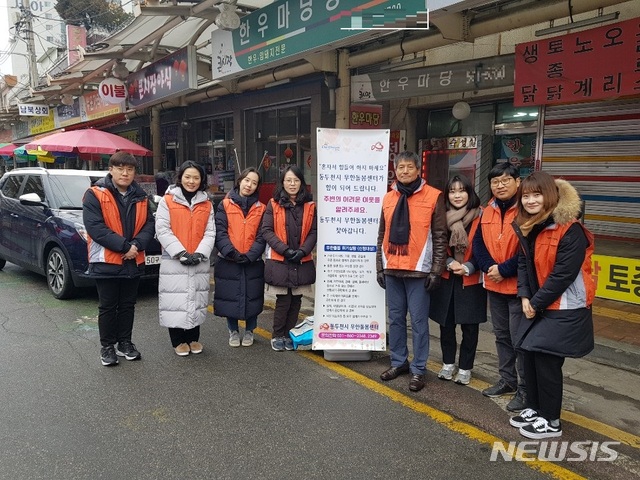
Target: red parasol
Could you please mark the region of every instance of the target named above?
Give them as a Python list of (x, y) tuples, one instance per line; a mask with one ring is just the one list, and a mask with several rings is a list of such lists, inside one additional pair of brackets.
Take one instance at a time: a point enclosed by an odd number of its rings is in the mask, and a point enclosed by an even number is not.
[(34, 141), (24, 146), (26, 150), (33, 150), (40, 149), (52, 152), (70, 152), (84, 154), (113, 154), (119, 151), (122, 151), (141, 156), (152, 156), (153, 152), (129, 140), (114, 134), (94, 129), (81, 129), (77, 130), (61, 132), (52, 134)]

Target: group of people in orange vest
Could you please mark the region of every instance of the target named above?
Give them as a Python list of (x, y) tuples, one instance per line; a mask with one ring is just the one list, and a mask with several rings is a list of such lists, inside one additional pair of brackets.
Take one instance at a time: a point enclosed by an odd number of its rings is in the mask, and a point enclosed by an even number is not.
[[(506, 409), (518, 414), (508, 420), (526, 437), (535, 439), (561, 436), (562, 368), (565, 357), (582, 357), (594, 348), (591, 306), (596, 290), (590, 273), (593, 237), (580, 222), (581, 201), (574, 187), (543, 172), (534, 172), (522, 181), (517, 168), (508, 163), (497, 163), (487, 176), (493, 196), (484, 209), (469, 179), (455, 174), (441, 193), (420, 177), (420, 159), (414, 152), (402, 152), (395, 158), (396, 181), (383, 199), (377, 243), (377, 283), (386, 290), (390, 367), (380, 375), (385, 382), (410, 372), (409, 390), (416, 392), (425, 387), (426, 362), (429, 352), (429, 317), (439, 324), (443, 364), (437, 378), (465, 385), (470, 383), (479, 335), (479, 324), (487, 321), (487, 299), (497, 345), (499, 382), (481, 392), (490, 398), (515, 393)], [(154, 219), (143, 191), (134, 181), (136, 158), (121, 151), (110, 158), (108, 175), (89, 190), (84, 201), (84, 219), (89, 238), (89, 271), (98, 285), (101, 361), (104, 366), (117, 366), (119, 357), (137, 361), (142, 356), (131, 340), (136, 295), (146, 247), (155, 234), (162, 247), (159, 287), (159, 323), (166, 328), (177, 356), (201, 353), (200, 326), (206, 318), (209, 299), (210, 257), (216, 246), (214, 313), (227, 319), (230, 347), (252, 346), (259, 313), (263, 310), (265, 289), (276, 296), (271, 346), (274, 351), (294, 350), (289, 331), (297, 324), (303, 295), (310, 294), (316, 273), (312, 253), (317, 241), (316, 208), (300, 168), (293, 164), (282, 171), (272, 199), (265, 205), (257, 199), (262, 177), (255, 167), (243, 171), (215, 213), (207, 195), (205, 170), (197, 162), (184, 162), (159, 204)], [(409, 361), (407, 313), (411, 320), (413, 358)], [(462, 340), (458, 349), (455, 327), (461, 325)], [(245, 331), (240, 335), (239, 320), (245, 320)]]

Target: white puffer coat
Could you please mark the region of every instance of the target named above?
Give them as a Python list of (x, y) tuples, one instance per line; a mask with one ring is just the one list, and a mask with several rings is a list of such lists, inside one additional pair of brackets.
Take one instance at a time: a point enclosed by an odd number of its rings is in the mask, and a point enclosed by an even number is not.
[[(209, 259), (215, 243), (215, 230), (214, 213), (212, 208), (207, 224), (204, 236), (199, 243), (196, 252), (203, 255), (207, 258), (198, 265), (190, 266), (182, 265), (175, 257), (181, 252), (186, 250), (171, 229), (169, 209), (164, 196), (158, 206), (156, 214), (156, 235), (163, 249), (160, 267), (159, 286), (159, 317), (160, 325), (164, 327), (190, 329), (202, 324), (206, 319), (209, 300), (210, 276), (210, 264)], [(180, 187), (173, 185), (165, 193), (174, 195), (174, 201), (188, 209), (201, 202), (210, 202), (204, 191), (197, 192), (190, 206), (183, 195)]]

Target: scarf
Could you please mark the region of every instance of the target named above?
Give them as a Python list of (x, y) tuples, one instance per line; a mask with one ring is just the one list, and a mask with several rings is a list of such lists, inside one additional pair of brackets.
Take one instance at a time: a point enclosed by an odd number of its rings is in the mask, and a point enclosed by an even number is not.
[(524, 237), (527, 237), (535, 225), (545, 222), (550, 216), (553, 212), (553, 208), (549, 210), (540, 212), (534, 216), (530, 217), (529, 219), (519, 226), (521, 232)]
[(462, 264), (468, 245), (468, 238), (466, 230), (468, 226), (479, 214), (479, 208), (467, 210), (466, 206), (459, 209), (454, 209), (448, 210), (446, 214), (447, 226), (450, 232), (449, 245), (454, 254), (455, 260)]
[(397, 182), (396, 185), (397, 191), (401, 194), (392, 216), (390, 228), (389, 243), (388, 252), (392, 255), (408, 256), (408, 249), (410, 226), (409, 209), (407, 199), (422, 185), (422, 180), (419, 176), (415, 181), (407, 185)]

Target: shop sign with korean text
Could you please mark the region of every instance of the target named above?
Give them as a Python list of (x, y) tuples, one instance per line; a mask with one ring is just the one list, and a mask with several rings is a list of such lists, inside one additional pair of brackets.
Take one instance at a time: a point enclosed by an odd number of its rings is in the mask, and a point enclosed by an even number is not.
[(107, 117), (112, 115), (116, 115), (125, 111), (125, 103), (113, 104), (107, 103), (100, 97), (98, 92), (94, 91), (84, 95), (81, 97), (80, 110), (82, 121), (94, 120)]
[(18, 103), (19, 116), (42, 117), (48, 117), (50, 113), (50, 109), (48, 105), (40, 104)]
[(596, 283), (596, 296), (602, 298), (615, 300), (640, 305), (640, 260), (633, 258), (629, 258), (599, 255), (592, 255), (592, 271), (593, 277)]
[(197, 88), (197, 60), (195, 46), (187, 46), (149, 65), (143, 69), (128, 76), (126, 81), (130, 108), (139, 108), (158, 103), (167, 99), (182, 95)]
[(104, 101), (110, 104), (117, 104), (123, 102), (127, 97), (127, 92), (125, 83), (121, 80), (113, 77), (108, 77), (101, 81), (98, 88), (99, 95)]
[(477, 59), (463, 62), (394, 71), (378, 72), (353, 76), (351, 80), (351, 97), (353, 101), (362, 102), (369, 102), (429, 95), (455, 93), (501, 87), (514, 85), (514, 55), (504, 55)]
[(72, 105), (60, 105), (55, 108), (54, 117), (55, 115), (55, 124), (56, 128), (60, 128), (76, 124), (82, 122), (80, 103), (80, 98), (75, 98)]
[(383, 198), (387, 190), (387, 175), (389, 155), (389, 130), (339, 129), (318, 128), (317, 132), (318, 160), (317, 224), (318, 228), (316, 294), (314, 332), (312, 348), (316, 350), (343, 350), (384, 351), (386, 347), (386, 325), (385, 294), (376, 282), (376, 264), (377, 236)]
[(52, 109), (49, 109), (49, 114), (45, 117), (40, 117), (32, 118), (28, 119), (29, 135), (34, 135), (49, 132), (55, 129), (55, 125), (54, 112)]
[(514, 106), (547, 105), (591, 101), (640, 94), (640, 18), (629, 20), (584, 31), (516, 45), (514, 100)]
[(427, 28), (428, 23), (427, 0), (421, 0), (337, 0), (275, 0), (273, 3), (242, 17), (240, 27), (231, 31), (216, 29), (211, 33), (213, 79), (220, 79), (267, 65), (270, 67), (300, 58), (310, 51), (329, 46), (336, 47), (348, 43), (353, 44), (360, 38), (366, 38), (380, 28), (388, 30), (421, 26)]
[(354, 129), (380, 129), (382, 122), (382, 105), (358, 104), (350, 104), (349, 123), (349, 128)]

